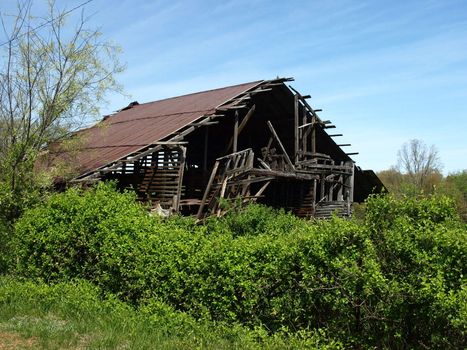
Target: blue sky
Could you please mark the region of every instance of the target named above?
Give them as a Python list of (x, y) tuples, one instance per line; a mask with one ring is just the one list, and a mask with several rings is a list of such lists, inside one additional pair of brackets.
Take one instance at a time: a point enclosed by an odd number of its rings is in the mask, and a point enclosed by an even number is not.
[[(467, 168), (467, 1), (254, 1), (154, 1), (132, 0), (122, 1), (94, 0), (85, 7), (88, 14), (93, 13), (91, 24), (100, 28), (106, 38), (119, 43), (123, 50), (121, 59), (128, 68), (119, 78), (129, 96), (109, 95), (109, 105), (102, 107), (103, 114), (119, 109), (134, 100), (144, 102), (187, 93), (261, 79), (269, 79), (278, 76), (294, 77), (293, 86), (303, 93), (312, 95), (310, 103), (317, 108), (322, 108), (321, 118), (332, 120), (336, 127), (332, 133), (344, 133), (339, 143), (351, 143), (349, 151), (361, 153), (354, 158), (361, 167), (382, 170), (396, 164), (398, 150), (404, 142), (416, 137), (437, 146), (446, 173)], [(57, 4), (70, 8), (84, 1), (61, 0)]]

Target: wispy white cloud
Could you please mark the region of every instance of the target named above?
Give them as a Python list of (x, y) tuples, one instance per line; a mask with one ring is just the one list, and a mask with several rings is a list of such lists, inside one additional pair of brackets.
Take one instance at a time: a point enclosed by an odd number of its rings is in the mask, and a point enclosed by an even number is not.
[[(356, 158), (366, 166), (382, 169), (394, 163), (397, 150), (404, 141), (412, 137), (425, 138), (430, 143), (437, 143), (449, 167), (460, 160), (456, 149), (465, 150), (465, 140), (461, 135), (467, 127), (467, 21), (461, 14), (467, 12), (467, 5), (459, 1), (408, 1), (383, 4), (374, 1), (274, 2), (264, 0), (248, 1), (170, 1), (152, 2), (135, 0), (119, 2), (109, 9), (107, 0), (96, 0), (109, 11), (100, 18), (108, 19), (117, 17), (116, 22), (106, 21), (104, 26), (111, 29), (111, 36), (120, 40), (126, 51), (125, 57), (128, 61), (128, 70), (122, 77), (128, 93), (141, 102), (207, 89), (276, 76), (296, 76), (295, 87), (313, 95), (313, 101), (325, 110), (324, 114), (334, 121), (360, 154)], [(457, 122), (457, 129), (448, 131), (448, 123), (440, 123), (445, 114), (433, 113), (440, 110), (449, 113), (449, 119)], [(113, 98), (117, 108), (122, 107), (123, 98)]]

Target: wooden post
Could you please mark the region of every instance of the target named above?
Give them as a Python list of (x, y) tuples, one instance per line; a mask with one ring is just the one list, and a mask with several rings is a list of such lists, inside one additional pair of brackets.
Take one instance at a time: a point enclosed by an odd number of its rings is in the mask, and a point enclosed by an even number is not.
[(238, 115), (238, 111), (235, 111), (234, 131), (233, 138), (233, 148), (232, 153), (238, 152), (237, 151), (238, 135), (239, 119)]
[(313, 153), (317, 153), (316, 146), (316, 127), (317, 121), (315, 116), (312, 116), (312, 124), (311, 129), (312, 127), (311, 144), (311, 152)]
[(353, 162), (352, 163), (352, 172), (350, 178), (350, 193), (349, 198), (351, 202), (352, 204), (354, 200), (354, 178), (355, 166)]
[(203, 171), (204, 173), (208, 171), (208, 153), (209, 135), (209, 126), (206, 126), (206, 131), (204, 135), (204, 145), (203, 164)]
[(321, 182), (320, 201), (324, 198), (325, 198), (326, 194), (325, 193), (325, 175), (323, 174), (320, 179)]
[[(251, 118), (255, 111), (256, 106), (254, 105), (253, 105), (242, 120), (238, 127), (237, 138), (243, 130), (248, 122)], [(230, 151), (232, 147), (234, 139), (234, 136), (232, 136), (224, 153), (235, 153), (235, 151)]]
[(298, 94), (295, 94), (294, 97), (294, 149), (294, 157), (295, 163), (297, 163), (299, 159), (299, 154), (298, 156), (299, 148), (299, 99)]
[(317, 192), (317, 180), (316, 177), (313, 181), (313, 215), (315, 215), (316, 206), (317, 202), (316, 198)]
[(220, 200), (224, 198), (227, 186), (227, 181), (228, 183), (229, 178), (230, 177), (226, 176), (223, 181), (221, 187), (221, 189), (218, 202), (217, 205), (218, 209), (217, 210), (217, 217), (220, 217), (221, 213), (221, 208), (219, 207), (220, 203)]
[(342, 174), (339, 178), (338, 190), (337, 199), (339, 201), (343, 201), (343, 177)]
[(178, 213), (180, 204), (182, 190), (183, 180), (184, 171), (186, 156), (186, 147), (180, 146), (180, 151), (178, 152), (179, 160), (178, 158), (179, 167), (178, 176), (177, 191), (176, 195), (174, 199), (173, 208), (176, 213)]
[[(307, 139), (308, 139), (307, 135), (308, 135), (304, 129), (302, 129), (302, 150), (305, 152), (307, 152)], [(307, 113), (304, 107), (302, 111), (303, 112), (302, 121), (302, 125), (306, 124)]]
[[(343, 175), (340, 175), (338, 181), (338, 187), (337, 200), (339, 201), (343, 201), (344, 199), (343, 195), (344, 183), (344, 179), (345, 179)], [(342, 160), (340, 163), (341, 166), (344, 166), (344, 162)]]
[(353, 203), (354, 191), (354, 178), (355, 166), (353, 162), (349, 161), (345, 163), (346, 165), (351, 167), (352, 169), (351, 174), (347, 176), (346, 181), (347, 191), (346, 189), (347, 199), (346, 197), (347, 203), (347, 207), (348, 215), (351, 216), (351, 204)]

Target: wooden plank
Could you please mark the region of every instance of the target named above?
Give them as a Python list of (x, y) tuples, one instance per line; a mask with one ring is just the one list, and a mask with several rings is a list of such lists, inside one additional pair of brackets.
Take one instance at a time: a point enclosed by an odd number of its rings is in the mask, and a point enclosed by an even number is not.
[(313, 152), (311, 152), (299, 151), (300, 154), (306, 155), (314, 157), (324, 158), (326, 159), (330, 159), (332, 158), (328, 155), (323, 153)]
[(219, 207), (220, 201), (223, 197), (224, 198), (227, 186), (228, 180), (230, 179), (229, 177), (225, 177), (223, 180), (221, 187), (220, 194), (216, 204), (218, 208), (217, 211), (217, 216), (219, 217), (221, 214), (221, 208)]
[[(199, 123), (194, 122), (186, 125), (190, 126), (194, 126), (198, 127), (202, 126), (206, 126), (219, 124), (219, 121), (210, 121), (208, 122), (197, 122)], [(186, 141), (185, 143), (187, 143)]]
[(342, 134), (331, 134), (327, 136), (334, 137), (339, 137), (344, 135)]
[[(304, 131), (306, 130), (301, 130), (302, 136), (302, 149), (305, 153), (307, 150), (307, 138), (308, 140), (307, 133)], [(305, 124), (307, 116), (306, 111), (304, 108), (302, 112), (303, 114), (302, 119), (302, 123)]]
[(227, 111), (233, 109), (241, 109), (249, 107), (246, 105), (232, 105), (234, 106), (224, 107), (220, 107), (216, 110), (225, 111)]
[(178, 145), (176, 146), (188, 144), (188, 142), (186, 141), (157, 141), (159, 142), (155, 142), (155, 144), (160, 145)]
[(253, 150), (250, 148), (247, 149), (243, 150), (238, 152), (229, 154), (221, 157), (217, 158), (218, 161), (225, 159), (230, 159), (234, 156), (239, 154), (249, 152)]
[[(352, 173), (349, 180), (349, 187), (350, 185), (349, 194), (349, 202), (353, 202), (354, 198), (354, 178), (355, 166), (352, 162)], [(350, 212), (350, 207), (349, 209), (349, 214)]]
[(174, 209), (176, 213), (178, 213), (180, 204), (182, 188), (182, 184), (184, 172), (185, 163), (186, 155), (186, 147), (181, 147), (180, 167), (178, 177), (177, 189), (177, 193), (174, 199), (173, 209)]
[[(299, 100), (298, 94), (295, 94), (294, 97), (294, 158), (296, 163), (299, 159), (298, 153), (299, 149), (299, 107), (298, 98)], [(272, 133), (275, 134), (275, 131)]]
[(271, 170), (271, 169), (268, 164), (261, 159), (259, 158), (257, 158), (261, 165), (265, 168), (269, 170)]
[(263, 185), (257, 192), (254, 196), (254, 197), (259, 198), (262, 194), (267, 188), (271, 182), (272, 181), (269, 181), (264, 184)]
[(337, 146), (342, 147), (351, 146), (351, 144), (337, 144)]
[(247, 92), (247, 94), (255, 94), (265, 92), (272, 91), (272, 88), (260, 88), (260, 89)]
[(242, 120), (242, 121), (240, 124), (238, 132), (240, 134), (243, 130), (246, 125), (254, 113), (257, 106), (253, 105)]
[(209, 127), (206, 127), (205, 132), (204, 146), (203, 155), (203, 171), (206, 172), (207, 172), (207, 161), (208, 149), (209, 131)]
[(212, 185), (220, 163), (218, 159), (215, 163), (206, 187), (200, 206), (198, 210), (197, 217), (199, 219), (203, 218), (202, 217), (203, 210)]
[(318, 175), (312, 174), (308, 172), (287, 172), (271, 170), (255, 168), (250, 170), (250, 173), (253, 175), (265, 177), (271, 177), (275, 179), (280, 178), (287, 178), (301, 180), (310, 180), (314, 179)]
[[(290, 159), (285, 149), (276, 132), (270, 121), (267, 121), (267, 124), (276, 141), (281, 149), (286, 160), (286, 161), (293, 171), (295, 168)], [(297, 143), (298, 139), (298, 137), (296, 140)], [(297, 149), (298, 151), (298, 147), (297, 145)]]
[(325, 189), (325, 175), (323, 174), (320, 179), (320, 183), (321, 187), (320, 192), (321, 197), (320, 201), (324, 200), (326, 198)]
[(338, 187), (337, 200), (339, 201), (343, 201), (343, 180), (344, 182), (342, 174), (339, 178), (339, 183)]
[(309, 123), (305, 123), (300, 126), (299, 125), (299, 129), (300, 129), (311, 126), (315, 123), (311, 122)]
[(314, 179), (313, 182), (313, 215), (314, 215), (316, 210), (316, 206), (317, 198), (316, 199), (317, 191), (317, 179)]
[(239, 180), (232, 181), (232, 184), (237, 185), (242, 185), (246, 184), (251, 185), (251, 184), (261, 182), (273, 180), (275, 179), (275, 177), (269, 176), (263, 177), (265, 176), (260, 176), (262, 177), (251, 177), (247, 179)]
[(237, 152), (238, 134), (239, 134), (238, 130), (239, 124), (239, 120), (238, 111), (235, 111), (234, 129), (233, 134), (233, 147), (232, 149), (233, 153)]

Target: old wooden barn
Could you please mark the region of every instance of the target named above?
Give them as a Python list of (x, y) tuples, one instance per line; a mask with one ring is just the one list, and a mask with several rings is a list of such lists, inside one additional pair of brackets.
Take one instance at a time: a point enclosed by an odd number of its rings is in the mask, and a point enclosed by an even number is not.
[(80, 147), (76, 153), (64, 155), (62, 151), (50, 152), (53, 156), (75, 163), (78, 175), (72, 181), (85, 184), (108, 179), (118, 180), (119, 187), (135, 189), (140, 199), (165, 210), (203, 218), (207, 215), (222, 215), (222, 209), (227, 202), (244, 203), (254, 201), (289, 210), (302, 217), (329, 217), (333, 211), (342, 216), (350, 216), (352, 202), (361, 202), (373, 191), (379, 192), (383, 186), (372, 170), (361, 170), (350, 157), (355, 153), (347, 153), (343, 148), (348, 144), (338, 144), (335, 140), (342, 135), (329, 133), (335, 126), (318, 116), (319, 110), (312, 108), (307, 101), (308, 96), (302, 95), (287, 84), (291, 77), (253, 82), (141, 104), (134, 102), (92, 127), (76, 133), (75, 137), (80, 139)]

